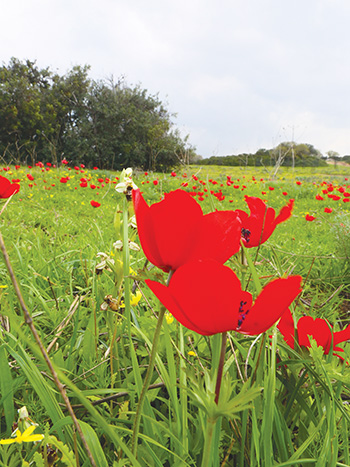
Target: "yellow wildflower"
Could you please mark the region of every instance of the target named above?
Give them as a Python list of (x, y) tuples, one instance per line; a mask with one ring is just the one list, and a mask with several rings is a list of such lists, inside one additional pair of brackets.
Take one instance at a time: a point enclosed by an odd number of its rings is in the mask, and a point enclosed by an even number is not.
[(0, 440), (0, 444), (8, 444), (17, 443), (21, 444), (24, 442), (31, 442), (43, 440), (44, 436), (43, 434), (32, 434), (33, 432), (36, 428), (36, 426), (32, 425), (25, 430), (23, 434), (21, 432), (18, 428), (16, 431), (16, 437), (17, 438)]
[(165, 317), (167, 324), (171, 324), (174, 320), (173, 315), (171, 313), (167, 312), (166, 311)]
[(191, 356), (196, 356), (196, 353), (195, 352), (191, 350), (191, 351), (188, 352), (188, 355)]
[(140, 291), (138, 290), (137, 289), (136, 294), (131, 294), (130, 302), (131, 306), (136, 306), (139, 302), (142, 297), (142, 295)]

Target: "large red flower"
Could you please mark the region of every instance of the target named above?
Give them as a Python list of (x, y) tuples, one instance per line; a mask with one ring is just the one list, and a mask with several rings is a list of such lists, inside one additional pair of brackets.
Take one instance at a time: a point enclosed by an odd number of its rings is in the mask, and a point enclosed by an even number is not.
[(132, 192), (139, 237), (143, 251), (150, 262), (165, 271), (175, 270), (185, 262), (195, 259), (214, 259), (223, 263), (239, 250), (241, 234), (241, 222), (234, 211), (216, 211), (204, 216), (200, 206), (188, 193), (182, 190), (177, 190), (166, 194), (163, 200), (150, 206), (145, 201), (139, 189)]
[(278, 224), (285, 221), (290, 218), (293, 210), (294, 200), (290, 199), (287, 205), (281, 209), (277, 217), (275, 215), (275, 210), (272, 208), (267, 206), (264, 201), (256, 197), (251, 197), (246, 195), (245, 200), (247, 203), (250, 210), (250, 215), (244, 211), (240, 210), (236, 210), (242, 222), (242, 239), (245, 246), (249, 248), (258, 246), (266, 241), (271, 235)]
[(332, 351), (342, 352), (344, 350), (336, 346), (340, 343), (350, 339), (350, 324), (344, 330), (336, 332), (332, 332), (332, 327), (327, 320), (319, 318), (314, 319), (309, 316), (304, 316), (299, 319), (297, 323), (297, 328), (295, 329), (294, 321), (291, 312), (288, 310), (283, 316), (278, 324), (278, 328), (282, 334), (284, 339), (290, 347), (294, 349), (296, 343), (301, 347), (305, 347), (309, 348), (311, 346), (309, 336), (316, 340), (318, 346), (322, 346), (327, 355), (331, 350), (333, 336), (333, 346)]
[(8, 198), (19, 191), (20, 189), (20, 185), (16, 183), (11, 183), (6, 177), (0, 176), (0, 198), (5, 199), (3, 198)]
[(255, 335), (264, 332), (274, 324), (288, 308), (300, 291), (301, 276), (291, 276), (287, 278), (275, 279), (265, 286), (253, 304), (252, 294), (242, 290), (240, 282), (235, 273), (229, 268), (214, 260), (197, 260), (185, 264), (175, 271), (168, 287), (156, 281), (146, 280), (147, 285), (176, 319), (186, 327), (202, 335), (210, 335), (227, 331), (234, 330), (244, 334)]

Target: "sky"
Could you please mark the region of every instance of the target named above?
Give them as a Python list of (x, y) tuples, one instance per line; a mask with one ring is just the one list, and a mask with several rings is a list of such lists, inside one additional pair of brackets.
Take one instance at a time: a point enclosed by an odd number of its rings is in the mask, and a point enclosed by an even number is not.
[(1, 0), (0, 63), (6, 66), (11, 58), (36, 60), (38, 66), (64, 74), (76, 65), (91, 65), (90, 76), (94, 80), (124, 77), (129, 86), (139, 85), (153, 95), (158, 95), (171, 113), (175, 113), (174, 123), (202, 157), (221, 156), (256, 151), (260, 148), (271, 148), (286, 140), (311, 144), (324, 154), (331, 150), (343, 155), (350, 153), (350, 0), (187, 0)]

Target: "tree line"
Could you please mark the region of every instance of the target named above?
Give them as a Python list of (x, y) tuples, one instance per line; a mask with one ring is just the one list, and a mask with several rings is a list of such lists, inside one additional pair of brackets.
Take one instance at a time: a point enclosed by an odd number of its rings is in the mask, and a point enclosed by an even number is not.
[(87, 166), (118, 170), (130, 166), (150, 170), (165, 171), (181, 163), (189, 163), (196, 157), (195, 150), (188, 142), (188, 136), (182, 137), (172, 122), (174, 117), (156, 95), (151, 95), (139, 86), (129, 86), (122, 77), (115, 83), (113, 79), (96, 81), (89, 78), (89, 66), (75, 66), (65, 74), (61, 75), (47, 68), (41, 69), (32, 60), (21, 61), (13, 57), (8, 64), (0, 67), (0, 155), (3, 163), (27, 163), (33, 165), (38, 161), (58, 164), (63, 158), (75, 165), (83, 162)]
[(270, 149), (260, 149), (255, 153), (245, 153), (237, 155), (219, 156), (214, 156), (200, 161), (201, 165), (243, 166), (289, 166), (293, 167), (320, 166), (327, 166), (326, 158), (313, 145), (304, 143), (300, 144), (293, 142), (282, 142), (277, 147)]

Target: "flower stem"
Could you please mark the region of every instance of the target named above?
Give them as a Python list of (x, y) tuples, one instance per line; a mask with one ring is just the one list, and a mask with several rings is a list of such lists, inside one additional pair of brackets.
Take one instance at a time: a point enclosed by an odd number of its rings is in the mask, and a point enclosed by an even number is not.
[[(166, 309), (163, 305), (161, 305), (159, 313), (156, 327), (153, 339), (152, 347), (149, 364), (147, 370), (139, 399), (134, 421), (132, 439), (132, 452), (136, 459), (137, 455), (138, 437), (139, 431), (143, 405), (149, 385), (153, 370), (157, 351), (157, 347), (160, 335), (162, 324)], [(168, 285), (172, 275), (173, 271), (170, 271), (167, 282), (167, 286)]]
[(153, 341), (149, 364), (147, 370), (143, 385), (139, 399), (137, 408), (133, 427), (132, 442), (132, 452), (136, 458), (137, 452), (137, 446), (138, 436), (144, 400), (148, 389), (150, 380), (153, 372), (154, 365), (159, 337), (165, 312), (165, 307), (161, 306), (153, 339)]
[(207, 467), (211, 465), (211, 457), (210, 455), (213, 436), (214, 430), (217, 420), (217, 418), (215, 418), (209, 417), (207, 421), (207, 427), (205, 437), (204, 444), (201, 467)]
[(218, 368), (216, 384), (215, 391), (215, 403), (218, 404), (218, 403), (220, 392), (222, 377), (225, 358), (226, 345), (227, 339), (227, 332), (223, 332), (222, 335), (221, 349), (220, 351), (219, 364)]

